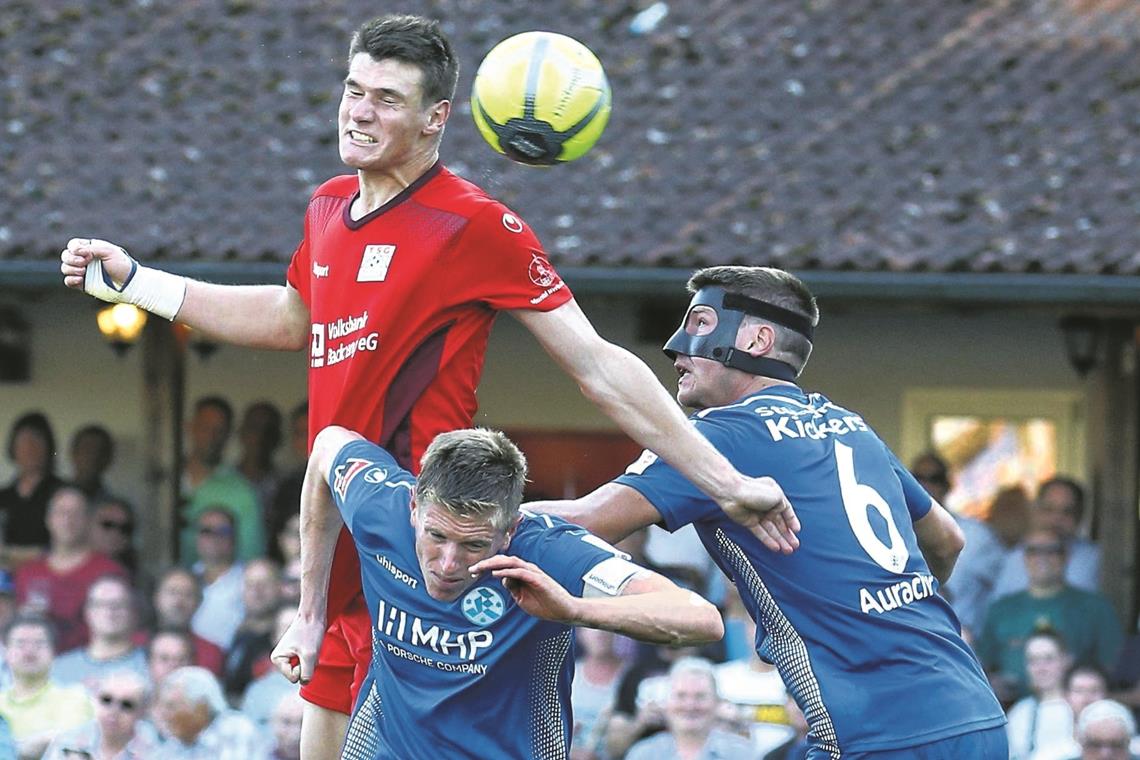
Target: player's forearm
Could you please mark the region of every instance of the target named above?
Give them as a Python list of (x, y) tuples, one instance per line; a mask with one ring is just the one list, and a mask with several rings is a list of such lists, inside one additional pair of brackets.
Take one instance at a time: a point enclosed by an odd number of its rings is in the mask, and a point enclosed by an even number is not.
[(176, 319), (188, 325), (208, 339), (248, 347), (276, 350), (300, 350), (307, 345), (310, 329), (307, 310), (298, 307), (296, 294), (282, 285), (223, 285), (187, 279), (185, 297)]
[(643, 362), (627, 350), (608, 343), (603, 355), (596, 358), (589, 379), (579, 381), (585, 394), (632, 438), (661, 457), (700, 489), (719, 503), (733, 499), (742, 487), (745, 479), (719, 451), (696, 430), (656, 377)]
[(704, 644), (722, 639), (724, 633), (723, 622), (719, 612), (714, 606), (693, 592), (677, 587), (671, 589), (611, 597), (577, 599), (574, 624), (611, 631), (647, 642), (677, 646)]
[(945, 584), (950, 578), (957, 559), (957, 555), (950, 556), (940, 555), (933, 552), (928, 552), (923, 550), (924, 557), (931, 572), (940, 584)]
[(337, 535), (344, 523), (332, 500), (331, 492), (320, 470), (316, 456), (310, 456), (302, 487), (300, 516), (301, 548), (300, 556), (301, 570), (298, 616), (308, 620), (324, 620), (326, 613), (326, 598)]

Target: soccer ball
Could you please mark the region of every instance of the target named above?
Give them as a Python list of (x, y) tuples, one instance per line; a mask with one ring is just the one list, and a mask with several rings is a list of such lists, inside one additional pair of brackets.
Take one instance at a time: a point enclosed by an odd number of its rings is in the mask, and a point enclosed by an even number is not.
[(550, 32), (526, 32), (501, 41), (487, 54), (477, 70), (472, 93), (472, 114), (481, 135), (497, 151), (518, 162), (533, 165), (550, 165), (574, 160), (582, 156), (597, 142), (607, 123), (611, 107), (611, 91), (600, 61), (588, 48), (573, 38)]

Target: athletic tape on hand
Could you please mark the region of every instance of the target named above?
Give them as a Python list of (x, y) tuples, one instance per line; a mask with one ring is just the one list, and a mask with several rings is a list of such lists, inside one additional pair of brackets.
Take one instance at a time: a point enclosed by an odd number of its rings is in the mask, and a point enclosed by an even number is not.
[(85, 268), (84, 291), (101, 300), (111, 303), (130, 303), (169, 320), (173, 321), (181, 307), (185, 296), (186, 285), (185, 278), (155, 269), (140, 266), (130, 255), (131, 271), (121, 286), (117, 286), (104, 270), (100, 259), (93, 259)]

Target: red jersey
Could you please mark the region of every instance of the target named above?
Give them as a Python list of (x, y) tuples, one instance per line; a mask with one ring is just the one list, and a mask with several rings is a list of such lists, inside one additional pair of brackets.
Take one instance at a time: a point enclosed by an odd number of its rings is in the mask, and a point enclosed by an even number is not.
[[(356, 175), (335, 177), (318, 188), (311, 198), (305, 220), (305, 235), (289, 266), (288, 280), (309, 307), (312, 326), (308, 390), (310, 439), (330, 423), (346, 427), (387, 448), (404, 467), (418, 473), (421, 453), (438, 433), (471, 426), (477, 408), (476, 393), (492, 323), (499, 310), (530, 309), (549, 312), (573, 297), (548, 261), (535, 235), (518, 216), (474, 185), (437, 164), (383, 207), (355, 221), (349, 211), (360, 190)], [(352, 540), (342, 530), (329, 595), (329, 620), (360, 590), (359, 569)]]

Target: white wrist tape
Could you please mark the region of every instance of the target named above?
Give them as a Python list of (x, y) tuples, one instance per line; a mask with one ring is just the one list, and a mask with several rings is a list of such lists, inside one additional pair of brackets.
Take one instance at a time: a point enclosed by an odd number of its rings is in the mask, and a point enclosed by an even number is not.
[(104, 271), (100, 259), (94, 259), (85, 268), (84, 292), (101, 300), (112, 303), (130, 303), (173, 322), (185, 299), (186, 281), (184, 277), (140, 265), (128, 255), (132, 263), (131, 271), (122, 285), (116, 285)]

